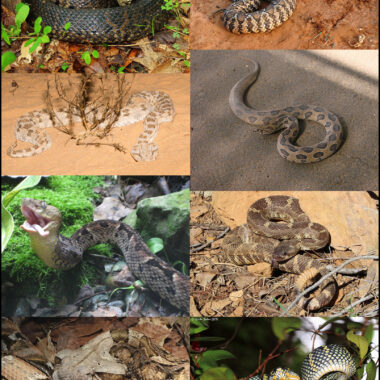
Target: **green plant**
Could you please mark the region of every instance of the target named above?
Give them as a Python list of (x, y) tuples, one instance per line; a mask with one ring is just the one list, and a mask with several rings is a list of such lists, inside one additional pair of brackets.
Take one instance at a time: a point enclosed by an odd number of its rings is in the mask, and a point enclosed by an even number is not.
[(99, 59), (99, 52), (97, 50), (93, 49), (92, 51), (87, 50), (81, 54), (81, 58), (84, 60), (87, 65), (90, 65), (91, 63), (91, 56), (97, 59), (98, 57)]
[(13, 233), (14, 229), (14, 222), (13, 217), (7, 209), (7, 207), (11, 202), (18, 192), (24, 189), (36, 186), (39, 182), (42, 176), (30, 176), (25, 179), (11, 191), (2, 197), (1, 208), (1, 230), (2, 252), (4, 251)]
[[(173, 32), (172, 37), (178, 41), (181, 35), (188, 35), (189, 33), (188, 28), (182, 28), (181, 24), (181, 20), (180, 5), (179, 0), (165, 0), (165, 4), (161, 8), (166, 11), (170, 11), (174, 13), (177, 21), (177, 25), (175, 26), (166, 25), (165, 27)], [(190, 67), (190, 63), (185, 52), (181, 50), (179, 43), (174, 43), (172, 46), (180, 56), (184, 57), (183, 61), (185, 66)], [(188, 3), (182, 3), (182, 6), (190, 7), (190, 2)]]

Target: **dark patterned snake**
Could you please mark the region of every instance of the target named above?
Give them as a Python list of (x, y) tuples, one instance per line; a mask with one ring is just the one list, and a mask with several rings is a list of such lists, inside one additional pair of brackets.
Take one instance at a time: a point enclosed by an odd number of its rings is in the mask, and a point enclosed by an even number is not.
[[(257, 79), (259, 72), (259, 65), (255, 60), (246, 59), (254, 65), (252, 72), (246, 75), (234, 85), (230, 92), (229, 99), (229, 103), (232, 111), (237, 117), (245, 122), (254, 126), (256, 131), (263, 134), (271, 134), (284, 129), (279, 136), (277, 142), (277, 150), (282, 157), (292, 162), (299, 163), (309, 163), (321, 161), (334, 154), (339, 148), (343, 141), (343, 130), (338, 117), (323, 107), (310, 105), (297, 105), (275, 110), (256, 110), (249, 107), (244, 103), (244, 96), (247, 90)], [(298, 123), (298, 119), (311, 120), (320, 124), (325, 128), (326, 135), (322, 141), (310, 146), (299, 146), (295, 145), (297, 139), (300, 132), (300, 127)]]
[[(320, 346), (307, 355), (302, 364), (301, 369), (301, 377), (296, 373), (288, 369), (278, 368), (274, 370), (268, 375), (264, 375), (262, 379), (265, 380), (334, 380), (345, 380), (351, 378), (356, 372), (357, 365), (356, 360), (344, 346), (335, 344), (324, 346)], [(260, 376), (249, 377), (249, 380), (261, 380)]]
[(22, 203), (21, 210), (26, 219), (21, 228), (29, 233), (33, 250), (36, 254), (47, 266), (63, 270), (67, 270), (78, 264), (82, 259), (83, 252), (89, 247), (102, 243), (116, 244), (120, 249), (131, 272), (153, 291), (176, 308), (188, 313), (189, 305), (189, 278), (169, 265), (157, 256), (153, 255), (138, 233), (126, 224), (118, 221), (106, 220), (101, 220), (90, 223), (76, 231), (70, 239), (59, 234), (62, 221), (61, 212), (56, 208), (47, 204), (43, 201), (25, 198)]
[(257, 33), (270, 31), (284, 23), (293, 13), (296, 6), (296, 0), (271, 0), (269, 5), (265, 8), (259, 11), (261, 0), (233, 0), (233, 4), (226, 8), (224, 12), (223, 19), (225, 27), (231, 32), (236, 34), (247, 33)]
[[(108, 0), (64, 0), (60, 0), (60, 5), (54, 3), (49, 0), (27, 0), (26, 2), (30, 5), (31, 11), (31, 19), (41, 16), (44, 25), (49, 25), (52, 29), (50, 36), (61, 40), (82, 43), (93, 43), (97, 44), (108, 43), (118, 43), (137, 40), (147, 35), (152, 34), (153, 30), (158, 30), (163, 27), (168, 18), (168, 13), (160, 8), (164, 4), (164, 0), (136, 0), (132, 3), (124, 6), (115, 6), (107, 8), (109, 4)], [(69, 21), (71, 27), (66, 31), (64, 28)], [(71, 2), (70, 8), (66, 8), (61, 5), (67, 5), (69, 1)], [(72, 9), (73, 7), (77, 8), (81, 7), (84, 9)], [(95, 7), (99, 9), (90, 9)]]
[[(296, 289), (300, 292), (307, 282), (317, 275), (325, 275), (329, 271), (320, 262), (304, 255), (297, 254), (301, 250), (316, 250), (324, 247), (330, 242), (330, 235), (325, 227), (317, 223), (313, 223), (301, 208), (298, 199), (287, 196), (279, 195), (260, 199), (253, 203), (248, 210), (247, 223), (234, 229), (224, 238), (223, 242), (221, 259), (225, 262), (229, 262), (239, 265), (246, 265), (267, 262), (277, 269), (299, 275), (295, 283)], [(337, 285), (335, 279), (330, 277), (321, 284), (322, 291), (316, 297), (304, 303), (303, 307), (311, 311), (317, 310), (329, 304), (335, 296), (337, 291)]]

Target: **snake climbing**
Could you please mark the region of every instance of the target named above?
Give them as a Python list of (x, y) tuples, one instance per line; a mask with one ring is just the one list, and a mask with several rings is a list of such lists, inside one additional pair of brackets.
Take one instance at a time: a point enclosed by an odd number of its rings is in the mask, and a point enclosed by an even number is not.
[[(321, 262), (304, 255), (297, 253), (302, 250), (316, 250), (325, 247), (330, 241), (330, 234), (325, 227), (317, 223), (311, 222), (308, 216), (301, 208), (298, 199), (288, 196), (278, 195), (259, 199), (250, 206), (247, 217), (247, 223), (232, 230), (223, 240), (222, 248), (221, 261), (228, 262), (238, 265), (247, 265), (265, 262), (270, 264), (275, 269), (299, 275), (294, 285), (299, 293), (304, 288), (307, 282), (319, 275), (323, 276), (329, 272)], [(337, 284), (334, 277), (329, 277), (320, 286), (321, 292), (315, 297), (310, 300), (303, 301), (303, 307), (310, 311), (318, 310), (330, 304), (336, 295), (337, 291)]]
[(102, 243), (108, 243), (117, 245), (123, 253), (126, 263), (132, 273), (154, 292), (172, 305), (180, 310), (188, 313), (189, 305), (189, 278), (169, 265), (157, 256), (153, 255), (138, 233), (126, 224), (118, 221), (106, 220), (101, 220), (90, 223), (76, 231), (70, 238), (62, 236), (59, 232), (62, 222), (62, 217), (60, 212), (56, 207), (48, 205), (44, 201), (25, 198), (22, 202), (21, 210), (26, 219), (21, 228), (29, 233), (33, 250), (36, 254), (47, 266), (62, 270), (67, 270), (73, 268), (82, 260), (83, 252), (90, 247)]
[[(123, 1), (120, 7), (115, 0), (57, 0), (53, 1), (47, 0), (25, 0), (30, 6), (30, 20), (34, 20), (38, 17), (42, 17), (43, 25), (51, 26), (52, 30), (49, 36), (60, 40), (81, 43), (92, 43), (96, 44), (130, 42), (152, 34), (154, 30), (161, 30), (169, 17), (169, 13), (161, 8), (164, 4), (164, 0), (135, 0), (130, 3)], [(69, 22), (70, 28), (66, 28)]]
[[(289, 161), (296, 163), (311, 163), (320, 161), (325, 159), (337, 152), (343, 141), (344, 136), (342, 127), (337, 116), (323, 107), (303, 104), (301, 105), (290, 106), (282, 109), (268, 110), (256, 110), (247, 106), (244, 101), (244, 96), (248, 89), (257, 79), (260, 68), (258, 63), (250, 59), (246, 59), (253, 64), (253, 70), (237, 82), (230, 91), (229, 100), (230, 107), (233, 113), (241, 120), (255, 127), (254, 131), (264, 134), (271, 134), (283, 130), (280, 134), (277, 141), (277, 149), (280, 155)], [(300, 133), (299, 119), (311, 120), (323, 126), (325, 130), (325, 136), (323, 140), (313, 145), (307, 146), (301, 146), (295, 145), (297, 139)]]
[(271, 0), (269, 5), (263, 9), (259, 9), (262, 0), (232, 0), (233, 2), (230, 6), (225, 9), (223, 16), (223, 21), (226, 28), (231, 32), (237, 34), (266, 32), (274, 29), (279, 26), (291, 17), (296, 6), (296, 0)]
[(309, 353), (304, 360), (301, 367), (301, 376), (294, 372), (288, 369), (278, 368), (272, 371), (269, 375), (265, 374), (262, 378), (258, 375), (249, 378), (249, 380), (320, 380), (346, 380), (352, 377), (356, 372), (357, 363), (355, 358), (344, 346), (336, 344), (330, 344), (332, 345), (321, 346)]

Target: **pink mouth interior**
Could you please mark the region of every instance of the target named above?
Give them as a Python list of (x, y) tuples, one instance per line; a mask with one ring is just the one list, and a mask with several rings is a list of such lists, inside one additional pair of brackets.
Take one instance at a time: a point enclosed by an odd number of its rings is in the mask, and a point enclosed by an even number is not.
[(28, 207), (23, 205), (21, 208), (21, 210), (26, 219), (25, 223), (20, 227), (23, 229), (28, 232), (31, 232), (38, 233), (42, 236), (48, 236), (50, 232), (45, 230), (45, 229), (51, 222), (52, 221), (47, 218), (41, 216)]

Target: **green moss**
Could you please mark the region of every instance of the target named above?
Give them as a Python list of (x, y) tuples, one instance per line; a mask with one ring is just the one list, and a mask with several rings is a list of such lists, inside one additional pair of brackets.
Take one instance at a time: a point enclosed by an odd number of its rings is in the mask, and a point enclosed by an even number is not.
[[(79, 228), (92, 221), (93, 205), (91, 201), (99, 196), (92, 191), (94, 187), (103, 185), (105, 179), (100, 176), (52, 176), (42, 179), (38, 186), (21, 191), (13, 200), (8, 209), (14, 218), (15, 229), (7, 247), (2, 256), (2, 274), (4, 278), (12, 283), (16, 295), (23, 296), (37, 296), (46, 299), (50, 305), (62, 303), (65, 294), (71, 296), (77, 293), (76, 289), (83, 284), (95, 282), (99, 275), (91, 265), (82, 264), (72, 270), (65, 272), (46, 267), (32, 251), (28, 234), (20, 229), (19, 227), (25, 220), (20, 210), (21, 200), (25, 197), (44, 200), (49, 204), (53, 205), (62, 211), (63, 221), (61, 233), (66, 236), (70, 236)], [(14, 180), (2, 179), (2, 196), (16, 185)]]

